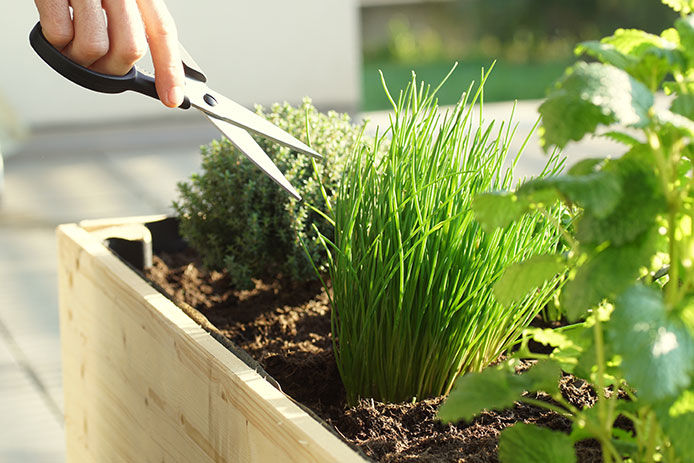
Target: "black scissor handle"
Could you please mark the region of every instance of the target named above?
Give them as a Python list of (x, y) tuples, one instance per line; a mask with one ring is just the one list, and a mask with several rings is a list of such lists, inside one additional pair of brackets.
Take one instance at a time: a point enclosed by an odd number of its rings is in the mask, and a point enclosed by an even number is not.
[[(64, 77), (76, 84), (88, 89), (98, 92), (115, 94), (130, 90), (158, 99), (154, 78), (137, 70), (134, 66), (123, 76), (108, 75), (93, 71), (76, 63), (68, 58), (46, 40), (39, 21), (30, 32), (30, 44), (37, 54), (52, 68)], [(179, 107), (186, 110), (191, 106), (187, 96)]]

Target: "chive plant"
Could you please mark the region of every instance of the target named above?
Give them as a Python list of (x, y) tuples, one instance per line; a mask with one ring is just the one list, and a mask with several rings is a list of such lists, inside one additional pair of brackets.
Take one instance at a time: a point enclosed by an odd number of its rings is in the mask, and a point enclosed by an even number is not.
[[(495, 360), (515, 342), (521, 332), (546, 303), (554, 289), (551, 281), (518, 302), (505, 307), (496, 301), (491, 288), (509, 265), (534, 255), (556, 251), (559, 236), (553, 224), (559, 216), (556, 209), (552, 217), (533, 214), (505, 228), (486, 234), (474, 219), (470, 203), (477, 193), (512, 187), (514, 169), (503, 167), (515, 129), (510, 123), (484, 125), (481, 103), (477, 118), (474, 105), (482, 99), (484, 82), (488, 75), (483, 73), (480, 87), (472, 94), (473, 84), (453, 109), (441, 114), (435, 98), (436, 91), (413, 80), (394, 102), (384, 81), (384, 89), (394, 108), (388, 131), (370, 146), (356, 150), (348, 160), (334, 203), (327, 208), (335, 229), (334, 240), (323, 239), (329, 255), (329, 273), (332, 285), (332, 329), (335, 357), (350, 402), (366, 397), (387, 401), (413, 400), (446, 394), (461, 372), (478, 371)], [(546, 166), (543, 175), (555, 174), (561, 167), (557, 155)]]

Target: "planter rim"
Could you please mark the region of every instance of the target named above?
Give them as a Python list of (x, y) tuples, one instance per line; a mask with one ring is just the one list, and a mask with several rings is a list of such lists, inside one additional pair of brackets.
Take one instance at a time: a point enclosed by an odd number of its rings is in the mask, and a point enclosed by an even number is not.
[[(115, 457), (129, 459), (136, 450), (149, 459), (153, 456), (180, 461), (223, 461), (256, 462), (277, 461), (354, 463), (369, 461), (338, 438), (336, 433), (312, 413), (292, 400), (264, 378), (255, 361), (250, 362), (204, 327), (208, 321), (175, 304), (109, 250), (102, 241), (112, 228), (116, 234), (127, 225), (137, 226), (164, 219), (166, 215), (81, 221), (77, 224), (65, 224), (58, 227), (60, 315), (67, 448), (68, 460), (104, 461)], [(105, 400), (103, 387), (113, 394), (112, 400)], [(115, 399), (122, 396), (135, 399), (127, 402)], [(141, 435), (148, 429), (156, 431), (145, 437)], [(97, 322), (109, 323), (106, 331)]]

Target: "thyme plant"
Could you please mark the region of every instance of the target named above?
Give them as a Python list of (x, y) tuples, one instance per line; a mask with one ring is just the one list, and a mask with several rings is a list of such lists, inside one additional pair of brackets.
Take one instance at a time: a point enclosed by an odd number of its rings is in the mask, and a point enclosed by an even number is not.
[[(601, 41), (581, 43), (575, 50), (597, 61), (576, 63), (554, 86), (542, 106), (544, 146), (561, 146), (590, 134), (602, 134), (626, 145), (621, 157), (583, 160), (574, 165), (565, 175), (527, 182), (514, 192), (480, 195), (474, 202), (477, 217), (490, 231), (561, 200), (581, 210), (572, 235), (566, 234), (571, 252), (551, 258), (553, 268), (568, 269), (569, 277), (559, 298), (564, 313), (577, 324), (557, 331), (535, 329), (526, 331), (518, 357), (540, 359), (526, 375), (515, 375), (511, 364), (461, 378), (439, 413), (444, 420), (470, 419), (485, 408), (504, 408), (518, 400), (556, 411), (574, 422), (570, 435), (526, 425), (515, 425), (501, 433), (499, 452), (502, 463), (525, 463), (533, 461), (576, 462), (573, 443), (590, 437), (599, 441), (605, 462), (694, 462), (694, 244), (694, 2), (690, 0), (663, 0), (681, 14), (673, 27), (656, 36), (639, 30), (619, 30)], [(593, 384), (598, 396), (594, 407), (581, 410), (570, 404), (558, 391), (557, 382), (562, 369)], [(531, 259), (522, 263), (527, 271), (516, 275), (516, 287), (502, 289), (511, 300), (524, 296), (526, 285), (541, 284), (547, 275), (547, 260)], [(532, 354), (526, 346), (530, 338), (555, 348), (550, 355)], [(527, 390), (547, 392), (554, 401), (546, 402), (524, 394)], [(661, 91), (670, 95), (663, 105), (656, 104), (655, 93)], [(616, 427), (618, 416), (629, 418), (632, 427)]]
[[(488, 74), (483, 74), (482, 83), (473, 95), (471, 86), (454, 108), (441, 115), (435, 97), (436, 91), (413, 80), (394, 102), (383, 83), (394, 110), (387, 133), (388, 149), (380, 150), (385, 137), (378, 137), (373, 145), (356, 151), (347, 161), (342, 181), (328, 214), (335, 227), (334, 241), (325, 236), (332, 290), (332, 330), (336, 360), (350, 403), (361, 397), (390, 401), (422, 399), (447, 393), (460, 372), (478, 371), (497, 359), (514, 341), (547, 301), (554, 289), (551, 283), (541, 285), (535, 293), (506, 307), (496, 300), (490, 287), (510, 264), (532, 256), (550, 253), (557, 248), (559, 235), (552, 222), (538, 212), (504, 228), (487, 234), (473, 219), (471, 203), (476, 193), (512, 186), (512, 170), (504, 167), (515, 128), (509, 124), (485, 123), (481, 112), (476, 118), (474, 107), (481, 99), (483, 85)], [(543, 174), (555, 174), (559, 168), (558, 158), (552, 158)], [(555, 221), (558, 210), (550, 213)]]
[(310, 158), (261, 137), (255, 139), (305, 199), (302, 203), (294, 200), (250, 162), (224, 138), (201, 148), (202, 156), (201, 172), (192, 175), (189, 180), (178, 184), (179, 198), (173, 206), (180, 219), (180, 233), (200, 254), (205, 265), (211, 268), (227, 270), (233, 284), (238, 288), (245, 289), (253, 286), (251, 278), (275, 277), (279, 275), (296, 283), (315, 278), (312, 264), (300, 242), (305, 242), (311, 259), (322, 269), (325, 264), (325, 254), (312, 225), (325, 236), (332, 236), (332, 227), (321, 219), (320, 209), (315, 213), (307, 204), (320, 204), (324, 193), (331, 199), (342, 172), (345, 156), (361, 143), (363, 127), (352, 124), (348, 115), (334, 112), (320, 113), (307, 98), (298, 108), (285, 103), (273, 105), (268, 111), (258, 106), (258, 113), (301, 140), (307, 140), (307, 121), (310, 125), (313, 147), (323, 155), (313, 169)]

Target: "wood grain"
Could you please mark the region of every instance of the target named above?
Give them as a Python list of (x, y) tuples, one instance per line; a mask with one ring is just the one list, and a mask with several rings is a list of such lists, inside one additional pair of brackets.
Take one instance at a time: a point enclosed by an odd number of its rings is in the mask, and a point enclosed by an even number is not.
[[(78, 225), (61, 225), (57, 231), (59, 255), (59, 296), (68, 462), (217, 462), (232, 463), (335, 462), (354, 463), (366, 461), (203, 330), (169, 300), (154, 289), (108, 251), (97, 238)], [(105, 221), (92, 228), (96, 230), (109, 226)], [(116, 220), (111, 225), (122, 225), (124, 220)]]

